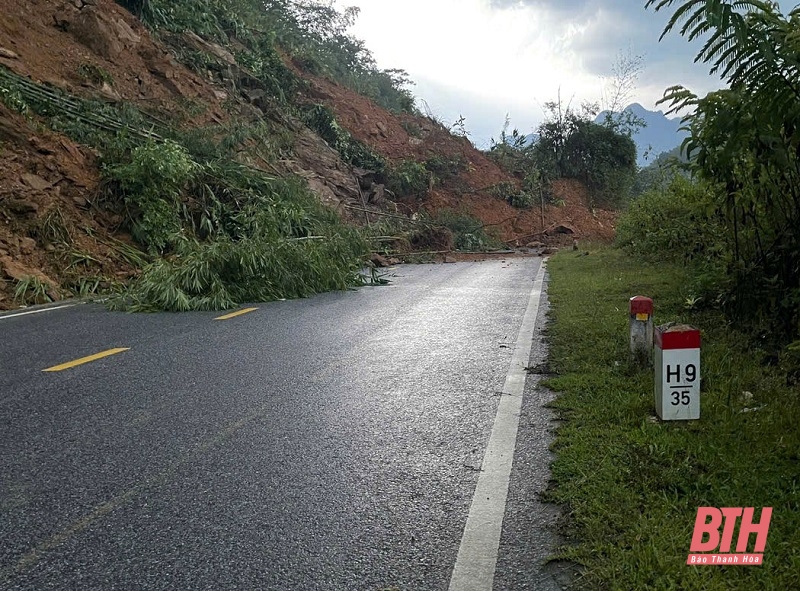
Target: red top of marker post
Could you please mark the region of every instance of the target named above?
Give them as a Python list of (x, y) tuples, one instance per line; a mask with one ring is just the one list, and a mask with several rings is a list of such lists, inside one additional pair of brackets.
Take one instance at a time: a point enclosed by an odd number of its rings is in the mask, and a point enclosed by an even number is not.
[(631, 316), (639, 314), (646, 314), (652, 317), (654, 308), (652, 299), (644, 296), (636, 296), (629, 299), (629, 312)]
[(663, 350), (686, 349), (699, 349), (701, 345), (701, 340), (700, 331), (693, 327), (685, 325), (655, 327), (655, 346)]

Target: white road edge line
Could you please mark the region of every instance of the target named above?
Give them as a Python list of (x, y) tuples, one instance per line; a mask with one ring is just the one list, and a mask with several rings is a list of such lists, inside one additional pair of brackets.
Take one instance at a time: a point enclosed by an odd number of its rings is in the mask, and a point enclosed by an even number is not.
[(0, 315), (0, 321), (10, 318), (53, 311), (57, 310), (76, 306), (78, 304), (69, 304), (60, 306), (45, 308), (23, 312), (11, 314), (4, 315)]
[(533, 344), (533, 338), (543, 287), (546, 259), (543, 259), (536, 275), (526, 311), (520, 328), (500, 400), (494, 424), (484, 458), (450, 582), (449, 591), (492, 591), (516, 441), (528, 364)]

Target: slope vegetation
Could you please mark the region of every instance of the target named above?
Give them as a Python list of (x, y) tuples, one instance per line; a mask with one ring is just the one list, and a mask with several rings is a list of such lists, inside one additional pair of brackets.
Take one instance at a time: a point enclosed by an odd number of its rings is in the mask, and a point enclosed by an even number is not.
[[(444, 124), (415, 112), (396, 72), (376, 70), (369, 62), (357, 72), (337, 72), (308, 49), (274, 32), (259, 34), (246, 15), (208, 1), (205, 16), (226, 13), (241, 19), (229, 27), (197, 25), (177, 19), (187, 3), (152, 4), (147, 24), (111, 0), (42, 0), (6, 6), (0, 29), (0, 177), (0, 308), (110, 292), (123, 294), (119, 304), (137, 309), (227, 308), (243, 300), (299, 296), (358, 283), (358, 271), (370, 250), (393, 254), (437, 244), (430, 236), (442, 235), (441, 248), (483, 249), (490, 245), (552, 242), (564, 237), (611, 238), (614, 214), (586, 209), (584, 189), (573, 181), (555, 183), (552, 203), (527, 209), (510, 205), (519, 183)], [(263, 4), (292, 23), (295, 33), (306, 25), (309, 39), (322, 34), (279, 2)]]

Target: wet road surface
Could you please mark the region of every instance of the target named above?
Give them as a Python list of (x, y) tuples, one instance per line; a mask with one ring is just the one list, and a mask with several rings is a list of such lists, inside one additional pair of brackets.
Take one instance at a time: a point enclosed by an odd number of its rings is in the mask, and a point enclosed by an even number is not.
[[(511, 365), (543, 360), (542, 329), (547, 303), (533, 287), (543, 285), (539, 258), (396, 268), (390, 286), (243, 307), (256, 309), (217, 321), (224, 313), (133, 315), (107, 312), (99, 305), (78, 305), (0, 319), (0, 589), (166, 589), (373, 590), (559, 589), (553, 573), (541, 566), (554, 545), (555, 509), (539, 504), (536, 494), (547, 486), (551, 416), (543, 407), (550, 395), (536, 388), (536, 374), (520, 383), (521, 406), (507, 413), (520, 427), (510, 438), (500, 419)], [(488, 582), (473, 573), (459, 583), (454, 575), (455, 564), (474, 565), (492, 544), (485, 535), (465, 536), (465, 525), (481, 520), (475, 491), (481, 476), (492, 488), (490, 504), (500, 498), (500, 522)], [(514, 464), (502, 495), (495, 495), (494, 464), (483, 462), (490, 439), (511, 441)], [(534, 318), (524, 335), (525, 314)]]

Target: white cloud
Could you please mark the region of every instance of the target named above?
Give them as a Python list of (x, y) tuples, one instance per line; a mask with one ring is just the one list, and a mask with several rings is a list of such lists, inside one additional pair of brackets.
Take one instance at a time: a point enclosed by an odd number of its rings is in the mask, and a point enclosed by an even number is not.
[(645, 0), (408, 0), (399, 3), (383, 0), (336, 0), (340, 6), (356, 5), (362, 9), (352, 33), (365, 41), (381, 68), (404, 68), (417, 83), (414, 93), (428, 103), (434, 113), (451, 122), (463, 114), (473, 142), (482, 147), (501, 130), (506, 112), (524, 133), (534, 128), (544, 116), (539, 105), (555, 98), (560, 90), (563, 99), (599, 101), (602, 90), (602, 76), (608, 76), (620, 50), (644, 56), (644, 67), (634, 99), (652, 110), (666, 87), (680, 83), (702, 93), (722, 85), (719, 81), (708, 77), (706, 67), (692, 63), (698, 47), (690, 45), (674, 33), (661, 43), (657, 42), (668, 15), (644, 9)]

